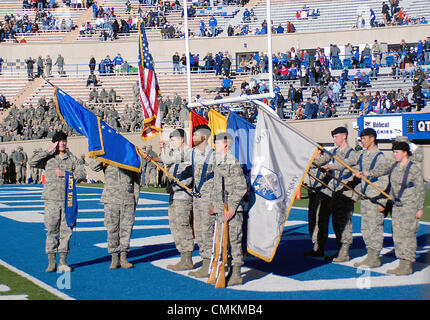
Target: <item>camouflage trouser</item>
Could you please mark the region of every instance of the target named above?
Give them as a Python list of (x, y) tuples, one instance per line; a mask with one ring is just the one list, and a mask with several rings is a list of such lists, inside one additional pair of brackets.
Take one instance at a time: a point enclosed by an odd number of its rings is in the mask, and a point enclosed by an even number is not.
[(134, 204), (126, 205), (119, 204), (105, 203), (104, 206), (105, 215), (104, 218), (104, 224), (107, 230), (108, 253), (112, 253), (122, 251), (129, 251), (130, 241), (132, 231), (135, 219), (135, 208)]
[(342, 244), (352, 244), (353, 239), (352, 234), (352, 225), (351, 218), (353, 213), (354, 207), (354, 201), (342, 195), (335, 194), (332, 198), (333, 202), (332, 204), (333, 208), (332, 217), (332, 223), (334, 231), (336, 236), (336, 239), (339, 249)]
[(45, 203), (44, 219), (45, 227), (47, 231), (46, 238), (46, 245), (45, 250), (47, 254), (52, 253), (65, 253), (69, 252), (69, 241), (72, 235), (72, 229), (68, 227), (65, 217), (65, 208), (64, 201), (52, 201), (46, 200)]
[(22, 182), (20, 183), (26, 183), (25, 178), (26, 180), (26, 167), (24, 166), (18, 165), (17, 164), (15, 168), (16, 172), (16, 183)]
[[(5, 166), (1, 164), (0, 165), (0, 184), (4, 184), (4, 179), (3, 177), (6, 173), (7, 166)], [(3, 174), (3, 171), (5, 171), (5, 174)]]
[(158, 183), (158, 173), (157, 168), (153, 167), (147, 167), (145, 173), (145, 182), (148, 186), (148, 184), (152, 184), (157, 185)]
[(384, 214), (377, 211), (379, 205), (367, 200), (361, 200), (361, 230), (364, 241), (367, 249), (372, 249), (380, 252), (383, 246), (383, 238), (384, 240), (383, 232)]
[(194, 242), (192, 230), (190, 223), (190, 213), (192, 209), (192, 199), (187, 200), (171, 199), (170, 198), (168, 212), (170, 229), (173, 236), (176, 248), (180, 253), (187, 252), (192, 252), (194, 249)]
[(40, 169), (35, 167), (31, 167), (30, 170), (31, 177), (33, 181), (32, 183), (35, 184), (37, 184), (39, 180), (40, 176)]
[(410, 206), (404, 205), (400, 207), (394, 205), (392, 212), (393, 236), (396, 257), (399, 259), (409, 260), (407, 261), (415, 262), (416, 251), (417, 247), (417, 234), (419, 226), (419, 219), (416, 218), (416, 212), (418, 211), (415, 206)]
[(215, 218), (215, 216), (209, 214), (209, 209), (211, 205), (209, 199), (200, 198), (200, 199), (195, 198), (193, 202), (194, 231), (196, 237), (196, 241), (199, 247), (199, 251), (200, 255), (203, 259), (211, 259), (213, 237)]
[(320, 200), (320, 193), (318, 192), (309, 192), (308, 214), (308, 230), (310, 235), (312, 239), (312, 243), (316, 243), (317, 241), (318, 227), (318, 215)]
[[(243, 266), (243, 250), (242, 246), (243, 226), (243, 212), (238, 211), (228, 223), (229, 243), (230, 250), (230, 254), (232, 259), (231, 265), (238, 266)], [(224, 217), (224, 213), (217, 213), (216, 216), (218, 232), (218, 240), (221, 245), (221, 231), (223, 227)]]

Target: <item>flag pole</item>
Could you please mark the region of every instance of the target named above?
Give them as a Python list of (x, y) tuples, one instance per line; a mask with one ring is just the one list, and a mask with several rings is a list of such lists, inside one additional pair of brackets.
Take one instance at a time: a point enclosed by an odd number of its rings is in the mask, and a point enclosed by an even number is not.
[(185, 23), (185, 43), (186, 47), (185, 49), (186, 53), (186, 57), (187, 77), (187, 85), (188, 103), (189, 105), (192, 101), (191, 94), (191, 86), (190, 65), (190, 54), (189, 41), (188, 20), (188, 15), (187, 0), (184, 0), (183, 8)]
[[(197, 197), (199, 196), (183, 183), (175, 177), (173, 175), (151, 158), (151, 159), (149, 162), (153, 163), (158, 169), (162, 171), (171, 179), (175, 181), (179, 186), (187, 191), (191, 196)], [(148, 155), (144, 152), (140, 150), (142, 149), (138, 149), (139, 153), (144, 157), (145, 161), (146, 159), (145, 155)]]
[[(341, 164), (349, 170), (354, 174), (356, 174), (360, 171), (354, 169), (342, 160), (333, 154), (326, 150), (322, 147), (318, 145), (318, 148), (323, 151), (328, 153), (330, 156)], [(360, 178), (373, 187), (379, 192), (383, 195), (390, 200), (393, 200), (393, 198), (379, 187), (364, 176), (363, 176)]]

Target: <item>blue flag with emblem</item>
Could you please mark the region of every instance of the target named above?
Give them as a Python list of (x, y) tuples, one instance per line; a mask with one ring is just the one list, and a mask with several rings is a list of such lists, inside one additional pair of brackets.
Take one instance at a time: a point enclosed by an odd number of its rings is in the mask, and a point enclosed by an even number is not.
[(103, 121), (97, 116), (82, 106), (69, 95), (59, 88), (55, 88), (54, 95), (56, 103), (57, 112), (61, 120), (79, 133), (88, 138), (88, 145), (89, 157), (96, 159), (104, 163), (112, 165), (135, 172), (141, 172), (143, 161), (141, 154), (138, 152), (137, 147)]
[(242, 165), (245, 174), (247, 174), (251, 171), (254, 141), (256, 126), (237, 114), (230, 112), (227, 121), (227, 127), (226, 131), (232, 135), (234, 142), (230, 150), (231, 153), (239, 160)]
[(75, 181), (73, 173), (65, 170), (65, 216), (67, 224), (72, 229), (76, 224), (77, 217), (78, 211), (78, 207), (76, 189)]

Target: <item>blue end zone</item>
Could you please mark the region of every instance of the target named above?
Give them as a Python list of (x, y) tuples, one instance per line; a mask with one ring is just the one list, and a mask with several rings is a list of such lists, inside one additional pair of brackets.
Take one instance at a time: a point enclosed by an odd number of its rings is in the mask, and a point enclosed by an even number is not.
[[(322, 259), (305, 258), (302, 253), (311, 249), (307, 223), (307, 210), (296, 208), (292, 209), (273, 262), (267, 263), (248, 254), (243, 269), (244, 285), (221, 290), (189, 276), (185, 273), (174, 273), (160, 266), (166, 260), (177, 259), (178, 254), (171, 237), (167, 212), (168, 195), (141, 192), (132, 239), (129, 260), (135, 265), (134, 269), (109, 270), (110, 258), (106, 248), (106, 231), (103, 225), (103, 204), (99, 202), (102, 188), (78, 187), (79, 212), (77, 226), (70, 243), (69, 263), (73, 268), (70, 278), (70, 288), (61, 288), (61, 274), (45, 272), (47, 257), (44, 251), (45, 233), (43, 222), (43, 201), (41, 197), (42, 185), (5, 186), (0, 186), (0, 259), (74, 298), (82, 300), (93, 299), (210, 300), (335, 299), (427, 299), (430, 287), (429, 266), (429, 243), (430, 225), (426, 223), (419, 225), (417, 261), (414, 265), (415, 274), (405, 277), (388, 276), (385, 271), (394, 264), (395, 259), (391, 234), (391, 220), (386, 218), (384, 228), (385, 236), (382, 260), (385, 265), (372, 271), (353, 268), (353, 262), (339, 264), (326, 262)], [(354, 243), (351, 248), (351, 259), (358, 259), (365, 254), (364, 245), (360, 232), (360, 217), (356, 214), (353, 218)], [(330, 227), (331, 236), (328, 242), (326, 254), (335, 252), (336, 242)], [(193, 259), (197, 265), (200, 260), (196, 246)]]

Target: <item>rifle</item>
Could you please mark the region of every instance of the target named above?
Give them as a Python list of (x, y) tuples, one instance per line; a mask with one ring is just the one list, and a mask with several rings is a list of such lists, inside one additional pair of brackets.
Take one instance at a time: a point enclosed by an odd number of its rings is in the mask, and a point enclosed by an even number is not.
[[(215, 288), (225, 288), (226, 284), (225, 275), (225, 267), (227, 263), (228, 247), (229, 235), (228, 224), (229, 223), (224, 221), (223, 224), (222, 238), (221, 254), (222, 256), (221, 261), (218, 261), (218, 272), (217, 279), (215, 284)], [(228, 209), (228, 193), (226, 190), (223, 194), (224, 202), (224, 218), (227, 213)]]
[(218, 234), (218, 227), (217, 222), (215, 219), (214, 232), (211, 258), (209, 266), (209, 275), (208, 282), (206, 283), (213, 284), (214, 284), (216, 279), (216, 268), (218, 261), (219, 249), (220, 251), (219, 243), (217, 242)]

